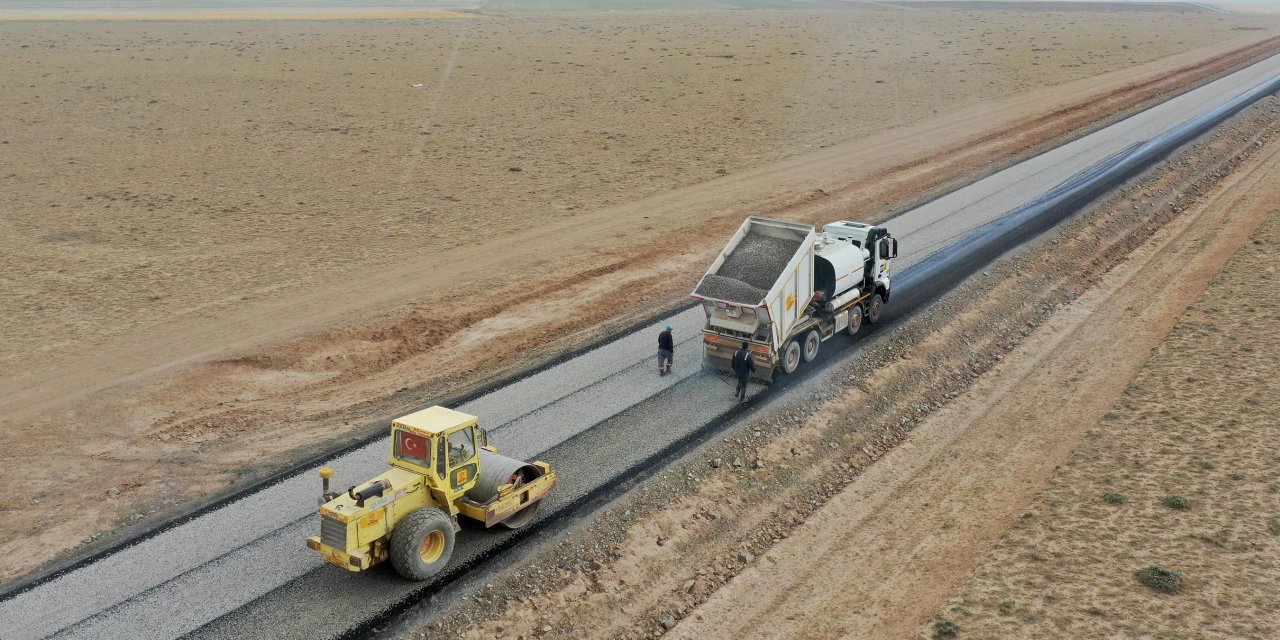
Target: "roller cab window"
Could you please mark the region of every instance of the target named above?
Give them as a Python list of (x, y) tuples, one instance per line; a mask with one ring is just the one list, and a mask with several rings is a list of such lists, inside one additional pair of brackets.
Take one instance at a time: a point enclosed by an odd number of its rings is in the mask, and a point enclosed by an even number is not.
[(425, 467), (429, 467), (430, 442), (424, 436), (398, 429), (395, 433), (394, 442), (394, 454), (397, 459)]
[(476, 454), (473, 432), (472, 428), (465, 428), (455, 432), (449, 435), (448, 439), (449, 443), (449, 460), (450, 466), (457, 466), (472, 459)]

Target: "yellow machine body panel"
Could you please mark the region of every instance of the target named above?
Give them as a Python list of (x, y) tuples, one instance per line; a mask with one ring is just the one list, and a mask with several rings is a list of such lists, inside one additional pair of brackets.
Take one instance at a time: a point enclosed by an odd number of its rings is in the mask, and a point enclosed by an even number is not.
[(354, 571), (366, 569), (386, 559), (386, 541), (396, 524), (411, 511), (426, 506), (437, 506), (421, 475), (398, 467), (394, 467), (354, 490), (362, 490), (377, 483), (382, 487), (381, 495), (366, 497), (363, 501), (346, 493), (341, 494), (321, 507), (321, 536), (308, 537), (308, 546), (320, 552), (330, 562)]
[[(491, 526), (506, 521), (522, 510), (533, 507), (555, 486), (555, 475), (544, 462), (524, 463), (497, 456), (497, 449), (488, 445), (487, 435), (472, 415), (436, 406), (392, 420), (390, 469), (366, 482), (341, 493), (325, 493), (329, 500), (320, 507), (321, 533), (307, 538), (307, 546), (319, 552), (328, 561), (354, 572), (367, 569), (389, 559), (392, 536), (398, 524), (413, 511), (427, 507), (437, 508), (454, 518), (453, 529), (458, 532), (457, 515), (463, 515)], [(487, 467), (483, 502), (467, 496), (481, 478), (481, 450), (490, 462), (498, 460), (500, 465), (515, 465), (511, 482), (500, 484), (506, 477), (508, 466)], [(332, 470), (322, 470), (326, 492)]]
[(475, 425), (478, 420), (476, 416), (439, 406), (434, 406), (401, 417), (393, 420), (393, 428), (403, 428), (422, 435), (431, 436), (448, 433), (465, 426)]

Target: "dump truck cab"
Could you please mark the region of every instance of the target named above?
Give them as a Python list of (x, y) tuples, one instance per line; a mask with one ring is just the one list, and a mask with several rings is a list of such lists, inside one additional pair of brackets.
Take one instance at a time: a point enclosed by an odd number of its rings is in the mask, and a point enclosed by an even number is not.
[(539, 501), (555, 485), (555, 474), (542, 462), (527, 463), (501, 456), (496, 448), (489, 445), (486, 431), (478, 425), (476, 417), (437, 405), (391, 421), (390, 469), (361, 485), (353, 485), (343, 493), (329, 491), (330, 469), (322, 469), (323, 488), (320, 511), (320, 535), (308, 537), (307, 546), (319, 552), (327, 561), (351, 571), (362, 571), (390, 559), (399, 573), (412, 579), (423, 579), (439, 571), (451, 555), (455, 534), (460, 530), (459, 515), (483, 522), (487, 528), (499, 524), (515, 529), (531, 522)]

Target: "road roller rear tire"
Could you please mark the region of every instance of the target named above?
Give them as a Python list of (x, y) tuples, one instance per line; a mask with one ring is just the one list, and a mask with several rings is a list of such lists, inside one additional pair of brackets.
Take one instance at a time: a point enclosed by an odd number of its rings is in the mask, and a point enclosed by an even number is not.
[(391, 536), (390, 559), (397, 572), (407, 580), (425, 580), (439, 573), (447, 564), (454, 548), (455, 534), (452, 519), (439, 508), (425, 507), (411, 512), (397, 524)]
[(524, 527), (533, 520), (541, 501), (539, 500), (522, 509), (501, 522), (500, 525), (511, 530), (517, 530)]

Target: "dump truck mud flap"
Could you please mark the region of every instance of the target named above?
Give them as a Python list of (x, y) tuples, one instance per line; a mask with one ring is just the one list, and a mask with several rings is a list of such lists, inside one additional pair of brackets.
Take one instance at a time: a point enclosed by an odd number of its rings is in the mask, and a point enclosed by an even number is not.
[(715, 372), (722, 373), (732, 374), (731, 361), (730, 359), (708, 354), (704, 354), (704, 369)]
[[(733, 377), (732, 363), (730, 358), (725, 358), (709, 354), (705, 354), (704, 359), (704, 370)], [(751, 380), (766, 384), (772, 383), (774, 379), (774, 367), (765, 362), (763, 357), (759, 354), (753, 354), (757, 369), (752, 373)]]

